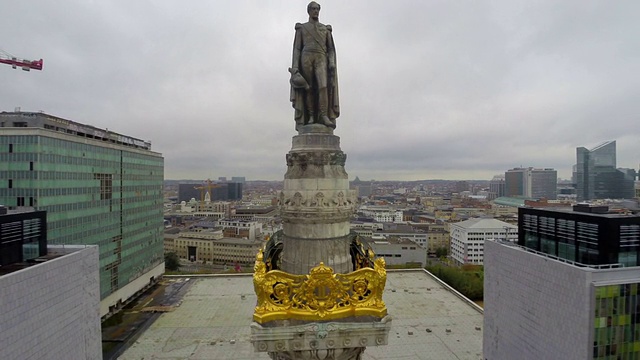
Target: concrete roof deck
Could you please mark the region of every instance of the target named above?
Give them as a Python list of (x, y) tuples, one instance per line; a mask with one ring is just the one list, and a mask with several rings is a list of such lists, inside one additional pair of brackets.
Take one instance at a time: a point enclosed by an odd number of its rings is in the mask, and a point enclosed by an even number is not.
[[(256, 300), (251, 276), (219, 276), (215, 277), (190, 278), (193, 284), (182, 300), (182, 304), (175, 311), (162, 314), (119, 359), (128, 360), (137, 359), (270, 359), (266, 353), (255, 353), (250, 342), (250, 325)], [(388, 346), (368, 347), (364, 354), (363, 360), (392, 359), (482, 359), (482, 313), (459, 297), (422, 270), (389, 272), (384, 297), (389, 313), (393, 317)]]

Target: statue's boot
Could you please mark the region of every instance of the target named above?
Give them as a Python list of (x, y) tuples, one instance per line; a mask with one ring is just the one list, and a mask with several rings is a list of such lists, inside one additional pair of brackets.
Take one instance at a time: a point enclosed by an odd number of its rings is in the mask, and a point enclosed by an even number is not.
[(315, 118), (314, 107), (315, 101), (313, 93), (313, 91), (308, 90), (310, 91), (306, 91), (306, 101), (305, 101), (307, 116), (307, 120), (308, 118), (307, 124), (311, 124), (315, 123)]
[(326, 87), (319, 90), (318, 97), (318, 103), (319, 117), (318, 122), (328, 127), (335, 129), (336, 125), (328, 116), (328, 91)]

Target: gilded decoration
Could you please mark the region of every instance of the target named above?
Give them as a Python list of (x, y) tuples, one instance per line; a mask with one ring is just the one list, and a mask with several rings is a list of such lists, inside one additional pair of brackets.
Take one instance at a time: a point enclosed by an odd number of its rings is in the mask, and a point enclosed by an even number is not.
[(302, 320), (332, 320), (355, 316), (373, 316), (382, 318), (388, 313), (382, 297), (386, 281), (386, 273), (385, 262), (383, 258), (374, 259), (374, 268), (362, 268), (351, 273), (345, 274), (334, 273), (333, 269), (321, 263), (312, 269), (308, 275), (296, 275), (277, 270), (267, 271), (262, 250), (257, 254), (254, 272), (254, 287), (257, 298), (257, 304), (254, 315), (254, 321), (261, 323), (277, 320), (293, 319)]
[(364, 268), (368, 268), (375, 267), (374, 262), (374, 253), (371, 248), (365, 247), (360, 240), (360, 236), (352, 233), (353, 239), (350, 246), (350, 251), (355, 271)]

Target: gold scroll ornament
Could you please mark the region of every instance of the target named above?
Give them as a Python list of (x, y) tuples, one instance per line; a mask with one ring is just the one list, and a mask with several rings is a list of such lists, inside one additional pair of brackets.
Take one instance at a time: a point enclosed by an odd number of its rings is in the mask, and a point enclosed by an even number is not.
[(257, 304), (253, 317), (254, 321), (262, 324), (270, 321), (292, 319), (313, 321), (332, 320), (356, 316), (371, 316), (382, 318), (388, 313), (382, 297), (386, 281), (386, 273), (385, 262), (383, 258), (377, 258), (374, 262), (374, 268), (363, 268), (347, 274), (335, 274), (332, 268), (321, 263), (312, 269), (308, 275), (296, 275), (277, 270), (268, 271), (263, 260), (263, 253), (261, 249), (256, 257), (256, 261), (254, 269), (254, 287), (257, 298)]

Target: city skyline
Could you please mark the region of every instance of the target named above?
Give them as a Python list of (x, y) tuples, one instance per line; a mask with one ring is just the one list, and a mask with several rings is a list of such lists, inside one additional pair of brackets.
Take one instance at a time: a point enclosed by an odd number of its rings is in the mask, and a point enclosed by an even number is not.
[[(570, 179), (577, 146), (592, 148), (608, 140), (617, 140), (618, 166), (638, 169), (640, 146), (635, 118), (640, 111), (636, 98), (640, 95), (640, 46), (635, 39), (640, 35), (634, 16), (640, 9), (640, 3), (558, 2), (398, 3), (321, 1), (320, 21), (333, 26), (337, 50), (342, 110), (335, 135), (341, 136), (350, 180), (358, 176), (364, 180), (487, 179), (517, 166), (555, 168), (559, 178)], [(0, 111), (37, 111), (152, 141), (152, 149), (165, 154), (165, 179), (203, 179), (236, 174), (252, 179), (281, 180), (286, 170), (285, 156), (295, 133), (288, 81), (295, 22), (306, 22), (306, 2), (287, 2), (258, 6), (248, 1), (220, 3), (195, 2), (186, 6), (171, 2), (138, 3), (118, 2), (85, 4), (65, 0), (61, 2), (9, 3), (0, 6), (4, 14), (14, 14), (0, 24), (0, 29), (6, 36), (0, 48), (24, 59), (44, 59), (44, 71), (23, 72), (1, 65)]]

